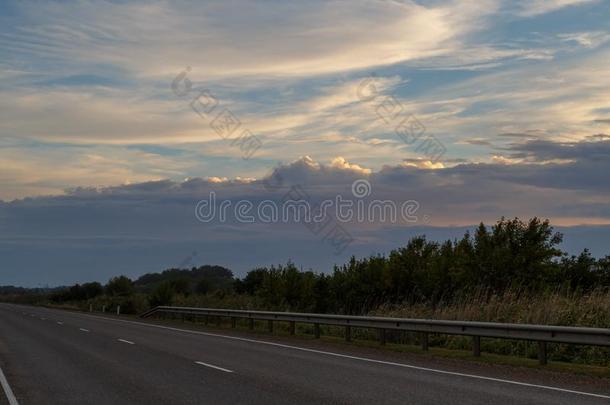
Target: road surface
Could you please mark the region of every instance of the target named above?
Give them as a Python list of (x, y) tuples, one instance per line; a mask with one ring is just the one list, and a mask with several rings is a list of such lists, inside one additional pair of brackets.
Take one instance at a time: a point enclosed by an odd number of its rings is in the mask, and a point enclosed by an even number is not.
[(331, 351), (308, 348), (297, 340), (282, 343), (258, 337), (246, 337), (213, 332), (191, 331), (143, 322), (34, 307), (0, 304), (0, 365), (6, 382), (0, 390), (0, 404), (208, 404), (493, 404), (610, 404), (610, 388), (574, 392), (573, 387), (562, 386), (530, 385), (530, 381), (501, 380), (486, 376), (412, 365), (369, 356), (356, 356), (351, 352)]

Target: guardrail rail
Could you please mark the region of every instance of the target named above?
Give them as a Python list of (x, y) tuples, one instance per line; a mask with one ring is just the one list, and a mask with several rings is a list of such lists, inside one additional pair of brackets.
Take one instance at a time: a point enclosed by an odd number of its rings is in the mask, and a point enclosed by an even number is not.
[(157, 306), (139, 316), (143, 318), (167, 314), (199, 317), (203, 315), (206, 325), (211, 317), (215, 317), (218, 324), (222, 318), (231, 318), (232, 327), (236, 327), (236, 319), (248, 319), (250, 329), (254, 329), (254, 320), (268, 321), (268, 329), (272, 332), (275, 321), (288, 322), (291, 335), (295, 333), (295, 323), (313, 324), (315, 337), (320, 338), (320, 325), (345, 326), (345, 340), (351, 341), (351, 328), (365, 328), (378, 330), (380, 343), (386, 344), (386, 330), (396, 330), (419, 333), (423, 351), (428, 349), (429, 334), (465, 335), (473, 338), (472, 350), (474, 356), (480, 356), (481, 350), (480, 337), (525, 340), (538, 342), (538, 358), (541, 365), (547, 364), (547, 343), (563, 343), (583, 345), (610, 346), (610, 329), (600, 328), (555, 326), (523, 324), (437, 320), (339, 315), (304, 313), (260, 311), (184, 307)]

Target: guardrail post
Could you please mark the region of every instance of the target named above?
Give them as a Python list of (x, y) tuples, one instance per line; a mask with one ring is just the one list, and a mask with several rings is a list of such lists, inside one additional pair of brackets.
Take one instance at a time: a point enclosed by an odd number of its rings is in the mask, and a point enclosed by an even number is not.
[(473, 356), (478, 357), (482, 356), (481, 355), (481, 348), (480, 344), (481, 340), (480, 336), (473, 336)]
[(273, 320), (268, 320), (268, 331), (271, 333), (273, 333)]
[(320, 337), (320, 325), (319, 323), (315, 323), (314, 326), (314, 334), (316, 339), (319, 339)]
[(427, 332), (423, 332), (420, 334), (421, 338), (421, 342), (422, 350), (424, 351), (428, 351), (429, 349), (429, 335)]
[(102, 313), (105, 313), (106, 306), (104, 304), (102, 308)]
[(119, 315), (120, 315), (120, 310), (121, 308), (119, 304), (117, 307), (116, 314)]
[(234, 317), (232, 317), (231, 320), (232, 328), (236, 328), (236, 320), (238, 320)]
[(345, 340), (349, 342), (350, 340), (351, 342), (351, 326), (346, 326), (345, 329)]
[(379, 329), (379, 340), (381, 345), (385, 345), (386, 343), (386, 330), (384, 329)]
[(290, 335), (295, 335), (296, 331), (296, 325), (295, 321), (290, 321), (290, 327), (289, 325), (290, 331)]
[(89, 307), (89, 312), (93, 312), (93, 306), (91, 303)]
[(254, 319), (250, 318), (249, 321), (249, 329), (253, 330), (254, 328)]
[(539, 364), (542, 365), (546, 365), (547, 363), (547, 345), (545, 341), (538, 341), (538, 354)]

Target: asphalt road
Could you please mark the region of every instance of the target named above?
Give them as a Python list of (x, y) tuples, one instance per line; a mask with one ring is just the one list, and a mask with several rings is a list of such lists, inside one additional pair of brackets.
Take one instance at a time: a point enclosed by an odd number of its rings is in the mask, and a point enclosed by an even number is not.
[[(610, 404), (610, 386), (606, 392), (579, 392), (561, 391), (569, 387), (528, 385), (528, 381), (509, 381), (388, 361), (369, 356), (360, 357), (342, 352), (318, 350), (299, 346), (298, 342), (285, 344), (253, 338), (185, 330), (138, 322), (42, 308), (0, 304), (0, 367), (19, 404), (304, 404), (483, 404)], [(9, 403), (6, 394), (0, 389), (0, 404)]]

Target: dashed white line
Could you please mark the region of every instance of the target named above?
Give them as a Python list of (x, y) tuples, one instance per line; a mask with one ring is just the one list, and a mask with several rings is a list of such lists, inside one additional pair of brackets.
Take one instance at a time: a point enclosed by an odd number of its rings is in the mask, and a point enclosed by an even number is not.
[(57, 323), (58, 325), (62, 325), (65, 323), (58, 321)]
[(78, 329), (83, 332), (91, 332), (87, 329), (82, 328)]
[(233, 373), (233, 371), (220, 367), (206, 363), (200, 361), (196, 361), (195, 363), (203, 366), (218, 370), (229, 373)]
[(121, 339), (116, 339), (120, 342), (125, 343), (130, 345), (134, 345), (136, 343), (127, 340)]
[(19, 405), (19, 404), (6, 378), (1, 368), (0, 369), (0, 384), (2, 387), (9, 403), (9, 405)]

